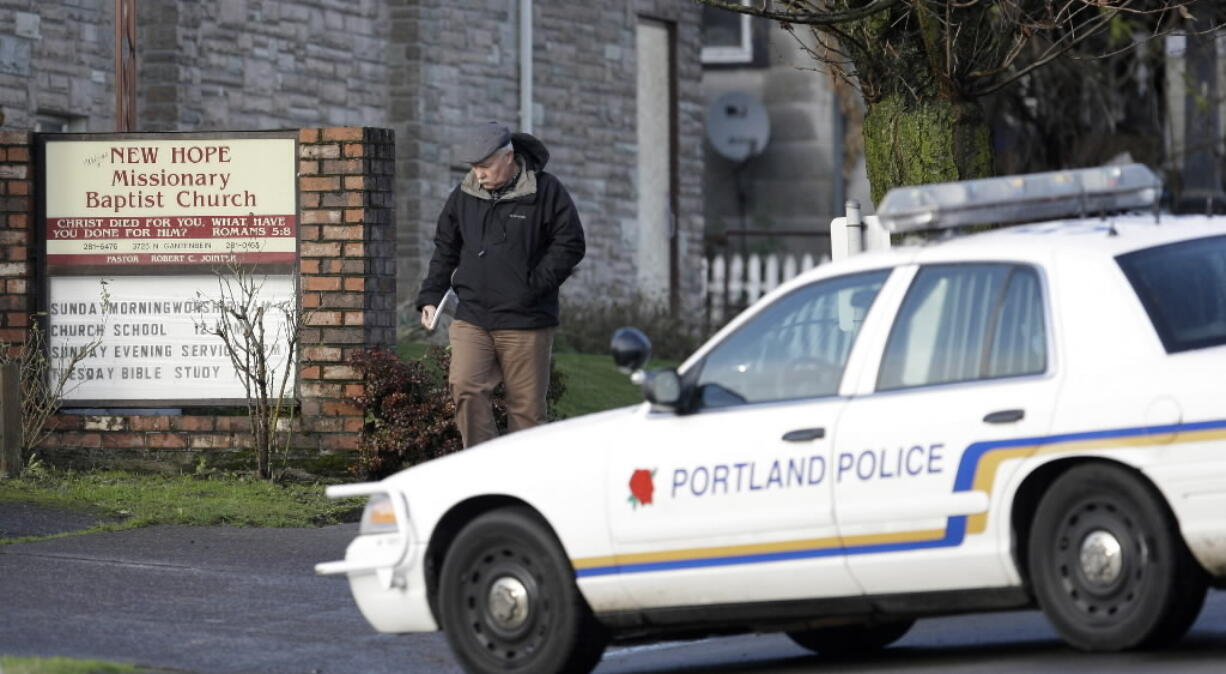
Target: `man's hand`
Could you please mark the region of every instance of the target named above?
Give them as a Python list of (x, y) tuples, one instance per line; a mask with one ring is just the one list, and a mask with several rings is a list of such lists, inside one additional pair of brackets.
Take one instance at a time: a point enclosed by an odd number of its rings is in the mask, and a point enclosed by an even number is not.
[(424, 327), (428, 328), (434, 316), (436, 309), (435, 305), (426, 305), (422, 307), (421, 316), (421, 322)]

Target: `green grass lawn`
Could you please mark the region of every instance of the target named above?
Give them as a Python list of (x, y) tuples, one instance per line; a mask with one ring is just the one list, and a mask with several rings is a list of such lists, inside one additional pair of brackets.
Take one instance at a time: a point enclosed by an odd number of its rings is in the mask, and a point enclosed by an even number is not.
[[(165, 475), (118, 472), (77, 472), (41, 470), (28, 472), (20, 478), (0, 479), (0, 503), (17, 502), (73, 510), (97, 516), (102, 522), (88, 531), (119, 530), (155, 524), (256, 526), (263, 527), (306, 527), (354, 520), (363, 502), (358, 499), (332, 500), (325, 497), (322, 484), (278, 484), (239, 475)], [(23, 542), (32, 538), (2, 539), (0, 543)]]
[(131, 665), (92, 660), (80, 660), (60, 657), (50, 658), (0, 656), (0, 674), (138, 674), (155, 671), (136, 667)]
[[(566, 391), (558, 404), (558, 410), (564, 419), (641, 402), (643, 398), (639, 387), (631, 382), (627, 375), (617, 370), (610, 355), (564, 352), (554, 354), (555, 365), (565, 378)], [(427, 347), (425, 343), (405, 341), (398, 344), (398, 354), (405, 359), (419, 359), (425, 355)], [(648, 365), (653, 368), (677, 366), (675, 362), (654, 360)]]
[(560, 414), (567, 418), (642, 402), (643, 398), (640, 388), (629, 380), (629, 376), (617, 370), (610, 356), (574, 353), (559, 353), (555, 355), (555, 365), (565, 376), (566, 391), (557, 406)]

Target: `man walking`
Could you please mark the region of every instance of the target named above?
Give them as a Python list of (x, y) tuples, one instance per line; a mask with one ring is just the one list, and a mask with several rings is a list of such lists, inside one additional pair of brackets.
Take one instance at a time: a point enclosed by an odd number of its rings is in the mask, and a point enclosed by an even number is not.
[(416, 303), (424, 325), (428, 325), (449, 285), (460, 301), (448, 335), (452, 350), (448, 385), (457, 408), (457, 423), (466, 448), (498, 436), (490, 396), (500, 381), (506, 393), (510, 433), (544, 423), (553, 335), (559, 322), (558, 289), (586, 253), (581, 222), (570, 196), (557, 178), (544, 170), (550, 154), (543, 144), (531, 135), (511, 132), (505, 126), (492, 122), (470, 128), (457, 148), (456, 159), (470, 165), (470, 171), (449, 197), (438, 220), (434, 251)]

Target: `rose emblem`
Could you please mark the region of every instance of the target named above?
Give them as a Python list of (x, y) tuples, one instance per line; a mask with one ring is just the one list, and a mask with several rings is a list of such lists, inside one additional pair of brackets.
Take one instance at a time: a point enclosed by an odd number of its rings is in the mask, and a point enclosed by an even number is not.
[(631, 494), (628, 499), (635, 508), (639, 505), (650, 505), (653, 501), (654, 486), (653, 481), (655, 470), (636, 469), (629, 480), (629, 487)]

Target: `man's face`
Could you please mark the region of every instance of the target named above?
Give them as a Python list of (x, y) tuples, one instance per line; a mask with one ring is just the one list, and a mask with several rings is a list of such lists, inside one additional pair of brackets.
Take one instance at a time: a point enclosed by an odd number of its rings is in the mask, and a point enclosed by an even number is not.
[(473, 171), (482, 188), (488, 191), (504, 186), (514, 175), (514, 151), (501, 149), (482, 161), (471, 165)]

